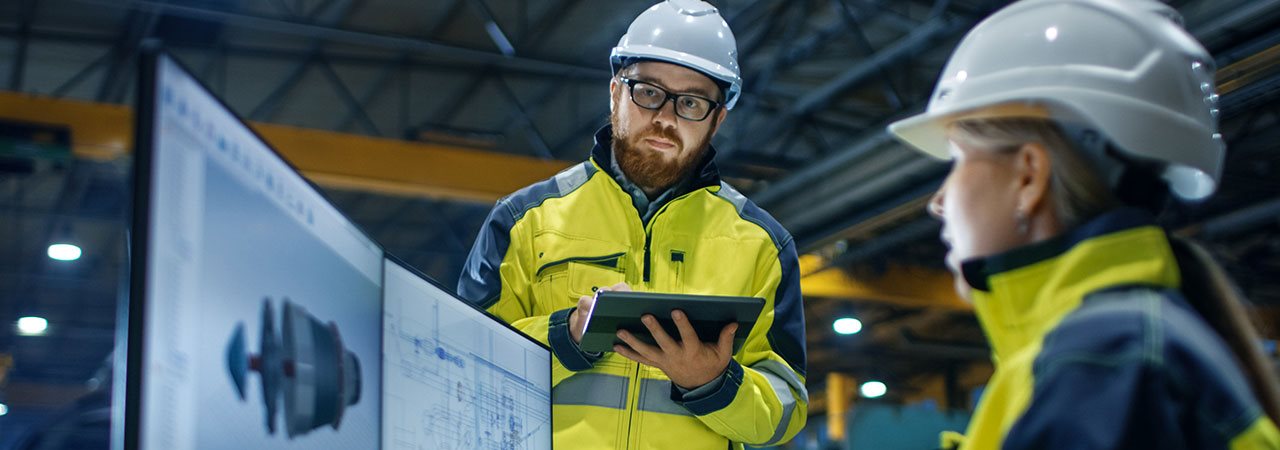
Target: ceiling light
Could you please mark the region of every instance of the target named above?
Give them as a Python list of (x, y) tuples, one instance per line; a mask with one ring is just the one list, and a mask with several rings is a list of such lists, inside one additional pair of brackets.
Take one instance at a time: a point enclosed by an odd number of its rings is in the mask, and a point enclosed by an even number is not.
[(48, 325), (47, 320), (41, 317), (28, 316), (20, 318), (17, 323), (17, 327), (20, 334), (29, 336), (42, 335), (46, 332)]
[(887, 392), (887, 388), (885, 384), (879, 381), (870, 381), (863, 383), (860, 387), (860, 393), (867, 398), (877, 398), (882, 396)]
[(855, 334), (861, 331), (862, 327), (862, 323), (858, 319), (850, 317), (842, 317), (833, 322), (833, 328), (836, 333), (844, 335), (848, 335)]
[(48, 256), (53, 259), (63, 261), (73, 261), (79, 259), (82, 254), (81, 248), (75, 245), (63, 243), (49, 245), (47, 252)]

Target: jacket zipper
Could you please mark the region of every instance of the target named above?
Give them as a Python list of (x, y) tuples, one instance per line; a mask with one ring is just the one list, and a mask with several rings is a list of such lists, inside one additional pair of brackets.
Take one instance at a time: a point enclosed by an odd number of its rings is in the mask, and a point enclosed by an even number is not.
[(643, 280), (646, 284), (650, 282), (651, 265), (650, 261), (651, 257), (651, 252), (650, 250), (652, 238), (652, 231), (646, 227), (645, 243), (644, 250)]
[(670, 200), (665, 204), (649, 219), (648, 223), (643, 223), (645, 234), (645, 244), (644, 248), (642, 278), (646, 284), (650, 282), (651, 274), (651, 249), (653, 226), (659, 216), (674, 203), (702, 189), (696, 189)]
[[(645, 241), (643, 258), (643, 281), (646, 285), (650, 282), (651, 264), (652, 228), (657, 219), (671, 204), (701, 189), (697, 189), (670, 200), (651, 217), (647, 223), (641, 221), (645, 234)], [(642, 381), (640, 376), (641, 364), (632, 361), (635, 367), (631, 380), (635, 387), (635, 396), (629, 398), (626, 443), (627, 448), (632, 447), (630, 438), (634, 425), (634, 417), (635, 411), (638, 407), (639, 395), (639, 387)]]
[[(635, 369), (631, 378), (634, 381), (628, 393), (628, 408), (627, 431), (625, 443), (625, 448), (632, 448), (630, 437), (635, 426), (633, 422), (635, 411), (638, 407), (639, 394), (639, 389), (641, 381), (639, 374), (641, 367), (639, 363), (633, 362)], [(632, 391), (637, 394), (632, 396)]]

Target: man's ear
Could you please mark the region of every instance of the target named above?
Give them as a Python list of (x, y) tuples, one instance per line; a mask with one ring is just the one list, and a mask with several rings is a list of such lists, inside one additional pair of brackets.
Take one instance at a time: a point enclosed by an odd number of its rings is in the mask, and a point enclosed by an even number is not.
[(611, 79), (610, 85), (609, 104), (611, 115), (615, 110), (619, 91), (621, 84), (618, 77), (616, 76)]
[(1016, 153), (1014, 165), (1017, 187), (1017, 208), (1024, 213), (1034, 216), (1039, 212), (1040, 208), (1046, 207), (1050, 204), (1049, 193), (1052, 177), (1052, 160), (1047, 149), (1043, 144), (1036, 142), (1023, 144)]
[(711, 136), (715, 135), (720, 127), (724, 122), (727, 116), (727, 108), (721, 107), (715, 114), (715, 120), (712, 131)]

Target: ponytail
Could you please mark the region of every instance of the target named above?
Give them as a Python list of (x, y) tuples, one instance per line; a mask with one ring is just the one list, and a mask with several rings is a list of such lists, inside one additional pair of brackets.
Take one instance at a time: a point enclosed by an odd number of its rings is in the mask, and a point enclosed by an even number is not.
[(1272, 422), (1280, 423), (1280, 390), (1274, 369), (1260, 347), (1260, 338), (1246, 311), (1245, 300), (1234, 283), (1219, 264), (1199, 245), (1183, 238), (1170, 236), (1170, 242), (1181, 273), (1183, 294), (1198, 313), (1225, 341), (1239, 363), (1259, 404)]

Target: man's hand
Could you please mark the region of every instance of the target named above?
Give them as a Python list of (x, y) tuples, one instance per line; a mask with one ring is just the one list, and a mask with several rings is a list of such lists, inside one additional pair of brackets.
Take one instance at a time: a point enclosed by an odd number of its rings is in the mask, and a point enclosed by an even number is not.
[(722, 330), (716, 344), (705, 343), (701, 341), (683, 311), (672, 310), (672, 319), (679, 331), (680, 341), (673, 340), (666, 332), (655, 317), (646, 314), (642, 319), (658, 346), (645, 344), (625, 330), (619, 330), (617, 336), (628, 345), (614, 345), (614, 351), (627, 358), (637, 362), (659, 368), (678, 386), (685, 389), (695, 389), (712, 381), (723, 373), (732, 356), (733, 338), (738, 326), (736, 323), (726, 325)]
[[(568, 322), (571, 339), (576, 343), (580, 344), (583, 335), (585, 331), (585, 327), (589, 319), (589, 312), (592, 311), (595, 301), (595, 295), (591, 296), (581, 296), (574, 311), (569, 314)], [(629, 287), (625, 282), (621, 282), (607, 288), (603, 288), (599, 290), (630, 291)]]

